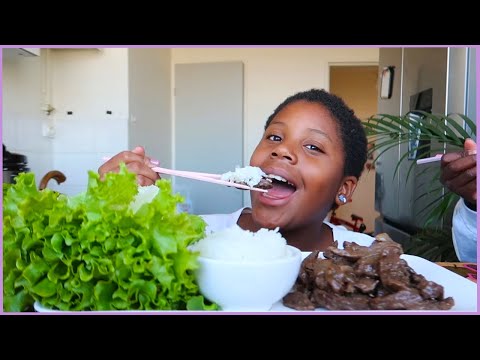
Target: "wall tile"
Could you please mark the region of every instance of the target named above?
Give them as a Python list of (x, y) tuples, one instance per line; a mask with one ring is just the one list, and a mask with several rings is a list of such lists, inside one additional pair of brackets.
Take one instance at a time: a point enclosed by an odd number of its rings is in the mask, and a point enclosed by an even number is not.
[(55, 161), (55, 169), (64, 173), (67, 179), (66, 182), (69, 186), (77, 186), (86, 187), (88, 182), (88, 171), (91, 170), (96, 172), (101, 163), (101, 159), (98, 153), (64, 153), (62, 154), (57, 154)]

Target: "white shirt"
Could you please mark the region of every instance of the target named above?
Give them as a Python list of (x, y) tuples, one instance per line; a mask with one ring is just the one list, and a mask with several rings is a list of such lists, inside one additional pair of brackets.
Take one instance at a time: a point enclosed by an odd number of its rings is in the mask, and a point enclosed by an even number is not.
[[(334, 241), (338, 241), (338, 248), (343, 248), (344, 241), (353, 242), (363, 246), (370, 246), (374, 240), (374, 238), (366, 234), (351, 231), (342, 226), (337, 226), (325, 221), (323, 222), (332, 229)], [(225, 229), (237, 224), (239, 218), (245, 208), (240, 208), (240, 209), (230, 214), (215, 214), (201, 215), (207, 224), (206, 233), (215, 232)]]
[(467, 207), (463, 199), (460, 199), (457, 203), (454, 210), (452, 221), (452, 238), (456, 254), (459, 260), (463, 262), (477, 262), (477, 213)]

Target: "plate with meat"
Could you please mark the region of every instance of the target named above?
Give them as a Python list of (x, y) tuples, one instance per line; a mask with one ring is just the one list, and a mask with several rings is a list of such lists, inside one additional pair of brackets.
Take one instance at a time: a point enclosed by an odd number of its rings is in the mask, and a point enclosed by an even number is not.
[[(403, 254), (402, 247), (384, 234), (379, 234), (370, 247), (359, 245), (353, 242), (345, 242), (343, 249), (338, 248), (336, 243), (324, 252), (302, 252), (303, 259), (298, 277), (292, 291), (280, 301), (274, 304), (268, 312), (323, 311), (347, 311), (364, 312), (383, 311), (444, 312), (448, 311), (472, 313), (477, 312), (477, 284), (456, 273), (418, 256)], [(35, 310), (39, 312), (55, 312), (59, 310), (47, 310), (35, 302)], [(127, 311), (134, 313), (145, 313), (145, 311)]]
[(377, 236), (374, 242), (368, 247), (345, 241), (343, 249), (338, 248), (336, 243), (324, 252), (303, 252), (304, 257), (299, 275), (292, 291), (272, 307), (271, 311), (340, 311), (344, 310), (357, 311), (450, 311), (477, 312), (477, 284), (449, 270), (418, 256), (403, 254), (401, 245), (393, 241), (385, 233)]

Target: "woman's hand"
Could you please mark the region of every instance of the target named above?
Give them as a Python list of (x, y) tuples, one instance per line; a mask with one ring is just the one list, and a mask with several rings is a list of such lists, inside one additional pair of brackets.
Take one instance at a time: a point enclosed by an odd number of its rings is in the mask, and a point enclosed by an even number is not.
[(143, 147), (139, 146), (131, 151), (124, 151), (114, 156), (99, 167), (98, 172), (102, 180), (107, 172), (118, 172), (120, 163), (125, 163), (127, 168), (129, 171), (137, 174), (137, 181), (139, 185), (144, 186), (152, 185), (160, 178), (159, 174), (150, 169), (158, 164), (158, 162), (152, 160), (145, 155), (145, 151)]
[(440, 182), (444, 185), (451, 191), (462, 197), (466, 202), (476, 205), (476, 143), (471, 139), (466, 139), (463, 152), (454, 152), (443, 155), (441, 161), (441, 171)]

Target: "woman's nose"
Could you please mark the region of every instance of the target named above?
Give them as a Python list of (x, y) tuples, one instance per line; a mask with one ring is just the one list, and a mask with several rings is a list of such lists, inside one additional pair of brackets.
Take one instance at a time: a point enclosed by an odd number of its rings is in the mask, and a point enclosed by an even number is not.
[(293, 151), (288, 147), (284, 144), (279, 144), (271, 153), (272, 158), (273, 157), (279, 157), (284, 158), (289, 161), (291, 162), (295, 162), (298, 160), (297, 159)]

